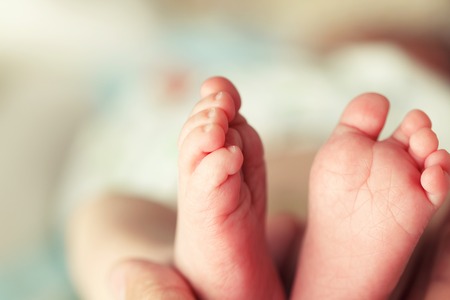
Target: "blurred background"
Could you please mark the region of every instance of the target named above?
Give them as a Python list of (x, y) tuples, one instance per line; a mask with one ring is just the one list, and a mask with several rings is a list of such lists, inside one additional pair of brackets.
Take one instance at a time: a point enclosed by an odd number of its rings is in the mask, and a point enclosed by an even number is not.
[(65, 1), (45, 0), (1, 0), (0, 8), (0, 299), (77, 299), (70, 285), (64, 260), (63, 223), (83, 200), (94, 193), (113, 188), (158, 199), (172, 206), (176, 193), (176, 138), (191, 106), (197, 99), (199, 86), (208, 76), (223, 75), (233, 80), (241, 91), (244, 101), (243, 112), (261, 135), (266, 146), (271, 197), (282, 200), (270, 205), (272, 212), (292, 208), (302, 217), (306, 207), (307, 180), (308, 169), (315, 150), (326, 138), (336, 122), (342, 109), (351, 98), (365, 91), (375, 91), (386, 95), (392, 102), (392, 112), (386, 130), (392, 130), (409, 108), (419, 108), (428, 112), (441, 139), (441, 147), (450, 149), (450, 2), (445, 0), (391, 1), (345, 0), (337, 2), (323, 1), (296, 1), (116, 0)]

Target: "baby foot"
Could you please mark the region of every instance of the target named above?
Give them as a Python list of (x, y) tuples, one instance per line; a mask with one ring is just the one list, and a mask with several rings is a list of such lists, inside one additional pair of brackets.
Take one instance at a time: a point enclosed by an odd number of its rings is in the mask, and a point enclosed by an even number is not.
[(388, 100), (376, 94), (365, 94), (353, 100), (345, 110), (332, 136), (316, 157), (311, 172), (308, 226), (299, 263), (293, 295), (295, 299), (386, 299), (394, 288), (417, 242), (433, 214), (445, 199), (449, 188), (450, 156), (446, 150), (437, 150), (438, 140), (431, 128), (431, 123), (427, 115), (420, 111), (412, 111), (405, 118), (397, 130), (387, 139), (378, 142), (378, 136), (384, 125), (389, 107)]
[(175, 247), (175, 264), (188, 279), (199, 297), (205, 299), (283, 299), (281, 284), (269, 254), (265, 239), (266, 183), (262, 144), (257, 134), (239, 113), (240, 99), (236, 90), (230, 82), (222, 78), (213, 78), (204, 83), (202, 90), (203, 99), (198, 102), (180, 134), (178, 220)]

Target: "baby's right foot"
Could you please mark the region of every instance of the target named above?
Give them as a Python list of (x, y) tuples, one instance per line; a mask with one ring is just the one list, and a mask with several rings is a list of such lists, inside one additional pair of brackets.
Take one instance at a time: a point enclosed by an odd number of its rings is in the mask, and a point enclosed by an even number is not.
[(317, 155), (311, 171), (309, 213), (308, 225), (297, 273), (293, 299), (386, 299), (395, 287), (411, 254), (430, 219), (447, 195), (449, 187), (450, 157), (446, 150), (437, 150), (438, 140), (431, 128), (431, 121), (422, 111), (411, 111), (395, 132), (387, 140), (378, 141), (378, 136), (384, 125), (389, 105), (385, 98), (374, 94), (365, 94), (353, 100), (345, 110), (338, 125), (330, 139)]
[(237, 91), (228, 81), (222, 78), (212, 78), (203, 85), (203, 99), (196, 105), (190, 118), (186, 123), (181, 133), (180, 139), (178, 216), (175, 249), (175, 262), (177, 267), (187, 277), (198, 296), (203, 299), (283, 299), (283, 293), (280, 282), (266, 244), (265, 235), (265, 209), (266, 205), (265, 168), (261, 141), (256, 133), (238, 112), (240, 101)]

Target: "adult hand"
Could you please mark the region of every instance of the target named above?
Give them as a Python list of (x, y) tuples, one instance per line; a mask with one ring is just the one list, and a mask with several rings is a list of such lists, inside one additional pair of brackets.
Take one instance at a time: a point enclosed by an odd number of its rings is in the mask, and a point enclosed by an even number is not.
[[(156, 263), (147, 260), (131, 259), (118, 263), (112, 270), (110, 279), (111, 279), (112, 288), (117, 300), (143, 300), (150, 299), (155, 300), (162, 299), (166, 300), (177, 299), (189, 300), (196, 299), (195, 294), (186, 280), (179, 271), (169, 264)], [(288, 293), (294, 278), (295, 273), (296, 261), (300, 242), (303, 234), (304, 227), (295, 217), (285, 214), (281, 214), (269, 219), (267, 225), (267, 240), (269, 249)]]
[(143, 260), (130, 260), (121, 262), (113, 268), (111, 275), (111, 284), (117, 300), (168, 300), (175, 299), (192, 300), (196, 298), (188, 283), (176, 269), (168, 265), (158, 264)]

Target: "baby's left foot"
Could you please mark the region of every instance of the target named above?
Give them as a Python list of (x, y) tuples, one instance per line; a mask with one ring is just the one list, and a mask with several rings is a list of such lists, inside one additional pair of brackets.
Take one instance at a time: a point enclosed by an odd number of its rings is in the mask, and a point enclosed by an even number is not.
[(446, 150), (437, 150), (439, 140), (431, 128), (431, 123), (427, 115), (420, 111), (411, 111), (392, 135), (384, 140), (377, 140), (386, 120), (389, 104), (384, 97), (374, 94), (365, 94), (353, 100), (345, 110), (332, 136), (316, 157), (311, 171), (308, 225), (300, 260), (294, 292), (294, 299), (386, 299), (396, 285), (411, 254), (429, 221), (446, 196), (449, 188), (450, 156)]
[(238, 112), (240, 104), (239, 94), (230, 82), (222, 78), (214, 78), (207, 81), (202, 88), (203, 99), (196, 105), (190, 118), (186, 123), (180, 135), (178, 217), (175, 247), (175, 263), (182, 273), (187, 277), (198, 296), (203, 299), (283, 299), (282, 287), (269, 253), (265, 238), (266, 177), (262, 145), (258, 135)]

